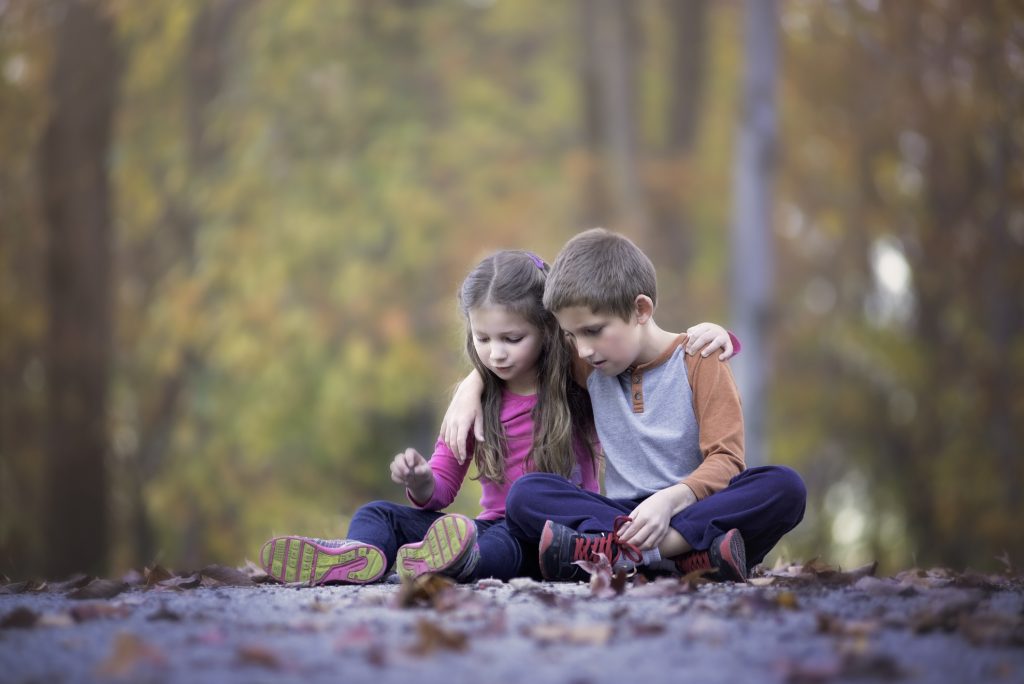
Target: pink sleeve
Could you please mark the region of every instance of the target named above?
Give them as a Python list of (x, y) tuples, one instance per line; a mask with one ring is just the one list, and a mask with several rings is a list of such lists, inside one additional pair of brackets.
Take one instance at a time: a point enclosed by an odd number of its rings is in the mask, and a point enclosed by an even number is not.
[(469, 469), (472, 456), (472, 436), (466, 446), (470, 454), (464, 463), (460, 465), (454, 455), (440, 437), (437, 442), (432, 456), (429, 461), (435, 484), (433, 495), (427, 502), (417, 502), (406, 489), (406, 495), (410, 502), (418, 508), (435, 511), (444, 509), (454, 500)]
[(733, 353), (734, 356), (739, 354), (742, 348), (740, 341), (731, 331), (727, 331), (730, 338), (732, 342), (734, 348)]

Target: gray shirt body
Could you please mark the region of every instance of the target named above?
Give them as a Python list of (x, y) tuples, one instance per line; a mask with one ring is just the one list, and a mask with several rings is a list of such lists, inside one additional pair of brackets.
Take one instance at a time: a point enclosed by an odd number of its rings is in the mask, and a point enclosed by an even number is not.
[[(699, 443), (699, 430), (693, 406), (693, 396), (687, 372), (684, 346), (680, 344), (666, 362), (641, 371), (630, 369), (614, 377), (608, 377), (594, 371), (587, 377), (587, 387), (592, 401), (597, 432), (606, 457), (605, 491), (608, 497), (615, 499), (639, 499), (680, 482), (703, 463)], [(640, 397), (634, 396), (637, 391), (642, 392)], [(633, 409), (639, 404), (639, 412)]]

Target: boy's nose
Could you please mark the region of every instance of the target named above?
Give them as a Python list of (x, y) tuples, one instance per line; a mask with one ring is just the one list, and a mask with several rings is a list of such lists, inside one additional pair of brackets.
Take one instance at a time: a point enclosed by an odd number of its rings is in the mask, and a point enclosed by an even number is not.
[(576, 346), (578, 355), (583, 359), (587, 359), (593, 355), (593, 348), (587, 345), (581, 344), (577, 339)]

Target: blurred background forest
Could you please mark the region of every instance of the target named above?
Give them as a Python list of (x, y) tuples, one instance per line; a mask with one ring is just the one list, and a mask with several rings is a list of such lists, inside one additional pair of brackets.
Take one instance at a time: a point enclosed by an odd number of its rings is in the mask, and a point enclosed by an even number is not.
[[(243, 562), (272, 534), (343, 535), (354, 508), (373, 498), (403, 499), (387, 476), (387, 462), (402, 447), (431, 448), (454, 382), (467, 371), (453, 293), (465, 272), (491, 249), (520, 246), (550, 259), (573, 233), (597, 224), (627, 233), (654, 258), (660, 281), (659, 324), (675, 331), (708, 319), (736, 330), (746, 346), (734, 365), (745, 395), (752, 461), (791, 464), (808, 480), (807, 518), (769, 559), (821, 557), (848, 567), (878, 558), (886, 571), (915, 564), (992, 569), (1023, 563), (1024, 301), (1024, 6), (1007, 0), (787, 0), (431, 0), (175, 0), (0, 0), (0, 572), (11, 576), (120, 571), (156, 561), (175, 568)], [(477, 511), (475, 484), (460, 495), (458, 511)]]

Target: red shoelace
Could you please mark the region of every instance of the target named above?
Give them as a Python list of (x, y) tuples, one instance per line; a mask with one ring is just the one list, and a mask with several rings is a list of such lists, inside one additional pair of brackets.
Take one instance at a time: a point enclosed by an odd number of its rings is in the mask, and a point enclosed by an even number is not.
[(590, 561), (599, 554), (604, 554), (613, 565), (621, 554), (629, 560), (635, 563), (640, 563), (642, 559), (642, 552), (633, 544), (621, 542), (618, 537), (619, 530), (626, 524), (633, 521), (627, 516), (617, 516), (614, 521), (612, 533), (597, 537), (580, 536), (575, 541), (573, 559)]
[(676, 562), (677, 567), (685, 574), (699, 570), (710, 569), (712, 566), (708, 550), (702, 551), (693, 551), (683, 554), (683, 557), (679, 558)]

